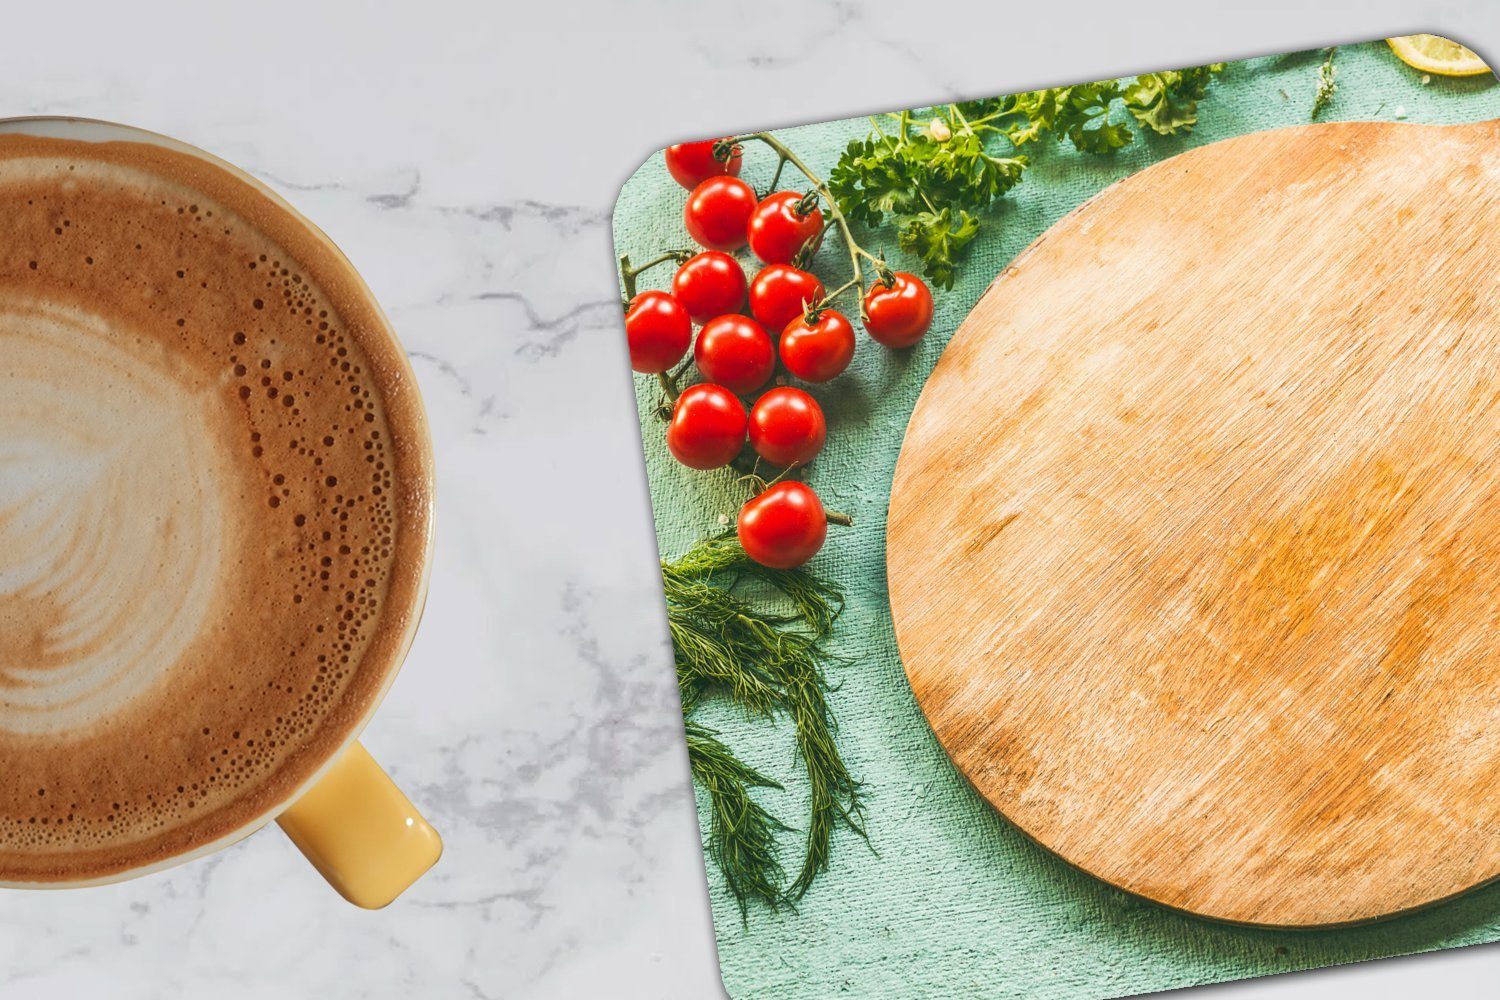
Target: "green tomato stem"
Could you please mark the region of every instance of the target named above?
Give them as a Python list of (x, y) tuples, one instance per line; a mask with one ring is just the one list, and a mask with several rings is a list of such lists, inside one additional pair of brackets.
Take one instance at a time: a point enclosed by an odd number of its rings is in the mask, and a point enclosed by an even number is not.
[(637, 279), (640, 274), (663, 263), (670, 261), (680, 264), (685, 262), (693, 255), (693, 251), (685, 249), (666, 252), (638, 266), (631, 266), (628, 254), (622, 254), (619, 260), (621, 275), (627, 301), (634, 298), (637, 293)]
[[(810, 320), (815, 318), (820, 311), (828, 306), (837, 298), (851, 289), (862, 286), (862, 280), (859, 276), (832, 291), (824, 295), (819, 301), (815, 303), (807, 310), (806, 315)], [(864, 317), (863, 305), (861, 301), (860, 310), (860, 316)]]
[(788, 160), (783, 156), (779, 156), (776, 170), (774, 174), (768, 190), (767, 195), (776, 191), (784, 168)]
[(665, 371), (657, 374), (659, 384), (670, 403), (675, 404), (680, 393), (673, 374)]
[[(752, 498), (759, 495), (780, 482), (791, 479), (800, 479), (805, 466), (797, 465), (786, 467), (769, 481), (759, 474), (760, 461), (758, 456), (753, 466), (740, 477), (738, 481), (748, 485)], [(853, 517), (844, 513), (825, 509), (825, 520), (830, 524), (847, 527), (853, 527)]]
[[(839, 229), (849, 251), (853, 273), (852, 285), (863, 285), (863, 271), (861, 265), (861, 255), (873, 260), (873, 256), (864, 251), (854, 239), (849, 224), (823, 179), (811, 170), (789, 147), (768, 132), (758, 132), (730, 138), (728, 142), (736, 144), (752, 140), (766, 144), (785, 162), (791, 163), (812, 185), (828, 206), (830, 216)], [(861, 307), (861, 319), (865, 318)], [(825, 300), (833, 297), (828, 295)]]

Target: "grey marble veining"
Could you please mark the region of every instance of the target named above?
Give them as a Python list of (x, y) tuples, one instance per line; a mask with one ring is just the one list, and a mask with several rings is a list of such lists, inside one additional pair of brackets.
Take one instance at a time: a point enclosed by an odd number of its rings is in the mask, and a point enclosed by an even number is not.
[[(445, 834), (443, 862), (392, 908), (369, 914), (342, 903), (273, 827), (212, 858), (122, 885), (67, 893), (0, 893), (0, 997), (258, 997), (693, 998), (720, 995), (718, 977), (620, 326), (608, 215), (621, 182), (651, 150), (684, 135), (796, 122), (1214, 57), (1246, 55), (1441, 25), (1500, 42), (1492, 9), (1481, 3), (1371, 3), (1310, 13), (1300, 4), (1169, 4), (1177, 13), (1125, 18), (1064, 40), (1049, 12), (975, 3), (768, 2), (739, 7), (666, 0), (620, 4), (467, 4), (440, 0), (419, 5), (78, 5), (6, 14), (12, 51), (0, 63), (4, 114), (74, 114), (118, 120), (172, 134), (242, 165), (282, 192), (350, 254), (390, 314), (410, 354), (429, 410), (439, 462), (437, 544), (428, 610), (409, 661), (363, 740)], [(1458, 996), (1496, 972), (1493, 948), (1346, 973), (1296, 977), (1217, 990), (1312, 996), (1443, 982)]]

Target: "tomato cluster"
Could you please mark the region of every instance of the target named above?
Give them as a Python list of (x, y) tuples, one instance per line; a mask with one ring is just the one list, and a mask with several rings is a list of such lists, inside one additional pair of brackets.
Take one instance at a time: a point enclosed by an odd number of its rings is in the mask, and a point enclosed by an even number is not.
[[(672, 404), (666, 435), (668, 450), (683, 466), (710, 470), (735, 462), (746, 444), (768, 465), (788, 471), (811, 463), (826, 442), (827, 422), (818, 401), (804, 389), (780, 384), (761, 392), (780, 368), (803, 383), (826, 383), (846, 371), (857, 349), (854, 326), (845, 314), (831, 307), (824, 283), (806, 268), (826, 232), (819, 184), (811, 194), (785, 189), (758, 199), (753, 188), (739, 177), (743, 151), (724, 139), (670, 146), (664, 155), (670, 175), (688, 191), (683, 217), (686, 231), (704, 251), (681, 261), (668, 291), (645, 291), (630, 300), (625, 322), (632, 367), (638, 372), (663, 375), (665, 385), (676, 386), (668, 373), (690, 351), (704, 382), (683, 389)], [(829, 516), (811, 486), (779, 475), (741, 507), (736, 525), (741, 544), (752, 559), (773, 568), (791, 568), (807, 562), (823, 546)], [(879, 262), (876, 277), (864, 292), (861, 315), (870, 338), (889, 348), (908, 348), (922, 338), (933, 320), (933, 301), (927, 285), (916, 275), (891, 271)], [(749, 280), (733, 252), (747, 246), (762, 265)], [(851, 244), (851, 253), (875, 259)], [(760, 393), (748, 410), (744, 398)]]

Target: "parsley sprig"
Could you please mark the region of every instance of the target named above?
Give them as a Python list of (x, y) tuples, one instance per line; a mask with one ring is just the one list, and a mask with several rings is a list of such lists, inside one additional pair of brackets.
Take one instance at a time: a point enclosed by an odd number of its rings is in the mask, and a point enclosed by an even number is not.
[(986, 137), (1002, 133), (991, 116), (971, 122), (958, 105), (949, 105), (944, 116), (921, 128), (913, 125), (913, 111), (899, 113), (893, 131), (887, 131), (872, 117), (873, 130), (866, 139), (852, 141), (830, 175), (828, 186), (847, 217), (874, 228), (890, 216), (894, 221), (898, 246), (921, 257), (927, 277), (942, 288), (953, 287), (955, 259), (980, 231), (978, 214), (1017, 183), (1028, 163), (1026, 156), (998, 156), (986, 150)]
[(874, 228), (890, 222), (900, 247), (920, 257), (926, 276), (937, 286), (951, 289), (963, 251), (981, 231), (981, 214), (1019, 182), (1030, 160), (1017, 150), (1049, 134), (1085, 153), (1106, 154), (1132, 143), (1138, 126), (1165, 136), (1188, 132), (1197, 121), (1198, 104), (1223, 64), (1154, 73), (905, 112), (889, 116), (896, 121), (889, 131), (875, 118), (867, 138), (852, 141), (829, 176), (828, 186), (847, 218)]

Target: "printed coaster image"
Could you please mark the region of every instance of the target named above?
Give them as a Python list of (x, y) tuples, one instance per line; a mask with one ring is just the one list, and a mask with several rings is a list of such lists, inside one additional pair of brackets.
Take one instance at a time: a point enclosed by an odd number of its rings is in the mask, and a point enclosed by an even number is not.
[(1479, 54), (1451, 40), (1423, 34), (681, 143), (650, 158), (626, 183), (613, 215), (624, 315), (723, 980), (731, 997), (1106, 998), (1498, 940), (1500, 933), (1500, 652), (1500, 85)]

